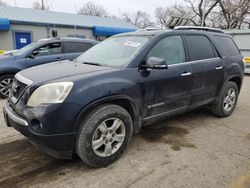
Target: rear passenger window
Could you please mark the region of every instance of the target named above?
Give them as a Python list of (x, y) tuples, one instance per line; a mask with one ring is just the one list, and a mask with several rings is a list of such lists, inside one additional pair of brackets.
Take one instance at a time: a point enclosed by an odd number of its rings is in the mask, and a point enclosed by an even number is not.
[(226, 36), (214, 36), (217, 42), (217, 45), (219, 49), (222, 53), (222, 56), (232, 56), (239, 55), (240, 53), (237, 47), (231, 38)]
[(64, 53), (73, 53), (82, 52), (82, 53), (84, 52), (93, 46), (93, 44), (78, 42), (65, 42), (64, 45)]
[(214, 49), (209, 39), (205, 36), (199, 35), (194, 35), (190, 36), (186, 36), (189, 52), (191, 62), (192, 61), (207, 59), (217, 57), (217, 53), (216, 55)]
[(168, 65), (181, 63), (184, 62), (185, 62), (185, 55), (183, 43), (182, 38), (179, 36), (172, 36), (174, 37), (170, 37), (163, 39), (153, 47), (153, 49), (149, 52), (148, 57), (155, 57), (164, 59), (167, 63)]

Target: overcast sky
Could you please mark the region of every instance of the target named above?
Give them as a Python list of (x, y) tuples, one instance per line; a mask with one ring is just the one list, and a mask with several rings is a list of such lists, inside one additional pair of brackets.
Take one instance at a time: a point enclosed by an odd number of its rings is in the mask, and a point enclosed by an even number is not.
[[(152, 18), (154, 17), (154, 12), (155, 8), (160, 7), (165, 7), (165, 6), (174, 4), (178, 1), (182, 1), (180, 0), (91, 0), (94, 2), (104, 6), (104, 7), (109, 13), (113, 15), (120, 16), (123, 12), (130, 11), (134, 11), (141, 10), (146, 11), (150, 13)], [(54, 11), (73, 13), (76, 13), (79, 8), (87, 2), (90, 0), (44, 0), (45, 3), (48, 4), (51, 10)], [(36, 0), (2, 0), (12, 6), (14, 6), (30, 8)], [(40, 1), (42, 0), (37, 0)]]

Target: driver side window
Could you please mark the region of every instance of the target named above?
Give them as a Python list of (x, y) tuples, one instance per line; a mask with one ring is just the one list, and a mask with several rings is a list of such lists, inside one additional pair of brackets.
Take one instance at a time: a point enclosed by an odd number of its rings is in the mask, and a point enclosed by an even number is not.
[(51, 44), (47, 44), (37, 49), (33, 52), (33, 55), (38, 56), (45, 56), (50, 55), (61, 54), (61, 43), (49, 43)]
[(160, 58), (164, 59), (167, 63), (168, 65), (181, 63), (185, 62), (185, 53), (182, 38), (179, 36), (171, 36), (173, 37), (168, 37), (163, 39), (155, 45), (149, 53), (147, 58), (154, 57)]

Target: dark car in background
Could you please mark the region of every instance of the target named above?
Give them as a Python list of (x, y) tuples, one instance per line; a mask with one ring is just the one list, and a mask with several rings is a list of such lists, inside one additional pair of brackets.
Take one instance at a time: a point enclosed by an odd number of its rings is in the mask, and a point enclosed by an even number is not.
[(114, 36), (109, 38), (90, 49), (74, 60), (74, 62), (64, 61), (32, 68), (19, 72), (16, 76), (4, 109), (6, 124), (15, 128), (43, 150), (54, 156), (62, 158), (71, 158), (75, 151), (86, 164), (96, 167), (106, 166), (115, 161), (124, 151), (134, 134), (139, 132), (142, 126), (153, 123), (168, 117), (206, 106), (216, 115), (220, 117), (229, 117), (235, 109), (243, 80), (244, 72), (244, 64), (242, 55), (230, 36), (218, 30), (201, 28), (196, 31), (184, 28), (170, 31), (146, 31), (130, 33)]
[(51, 39), (44, 39), (37, 41), (39, 42), (32, 43), (24, 47), (19, 50), (0, 56), (0, 98), (6, 98), (9, 94), (9, 90), (11, 86), (14, 76), (16, 73), (27, 68), (47, 63), (69, 59), (70, 60), (74, 59), (87, 50), (99, 42), (87, 39), (69, 38), (53, 38)]

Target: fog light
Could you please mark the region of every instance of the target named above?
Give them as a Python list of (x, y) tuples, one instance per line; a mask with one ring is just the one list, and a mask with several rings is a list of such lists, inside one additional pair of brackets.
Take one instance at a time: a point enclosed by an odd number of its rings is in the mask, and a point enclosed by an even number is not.
[(43, 129), (43, 125), (42, 124), (39, 120), (35, 119), (34, 119), (32, 120), (31, 121), (31, 125), (34, 130), (38, 131), (39, 129)]

